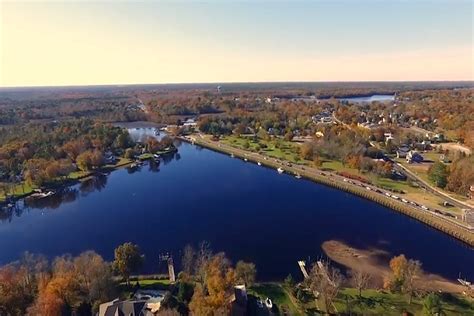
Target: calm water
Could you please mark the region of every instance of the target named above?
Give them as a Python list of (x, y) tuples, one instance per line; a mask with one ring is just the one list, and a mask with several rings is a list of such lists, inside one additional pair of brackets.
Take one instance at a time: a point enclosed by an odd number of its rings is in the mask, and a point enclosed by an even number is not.
[(160, 253), (169, 251), (176, 257), (180, 257), (181, 250), (188, 243), (196, 245), (201, 240), (209, 240), (214, 251), (225, 251), (234, 262), (240, 259), (254, 261), (257, 265), (260, 279), (284, 278), (289, 273), (300, 277), (296, 260), (319, 257), (322, 253), (320, 246), (323, 241), (335, 239), (344, 241), (355, 247), (384, 249), (394, 255), (402, 253), (422, 261), (426, 270), (453, 278), (460, 272), (469, 279), (474, 279), (474, 251), (463, 244), (424, 225), (376, 204), (330, 188), (286, 175), (280, 175), (275, 171), (187, 144), (180, 144), (179, 154), (164, 161), (159, 167), (146, 165), (139, 171), (132, 173), (126, 169), (118, 170), (105, 177), (101, 177), (73, 187), (66, 193), (27, 207), (22, 204), (16, 214), (0, 223), (0, 265), (17, 259), (24, 250), (53, 256), (65, 253), (77, 254), (92, 248), (109, 260), (113, 259), (113, 249), (122, 242), (130, 241), (139, 244), (146, 255), (147, 261), (144, 271), (156, 273), (160, 267), (157, 260)]
[(338, 99), (342, 101), (345, 101), (353, 103), (369, 103), (375, 101), (381, 102), (390, 101), (394, 101), (396, 96), (392, 95), (373, 95), (371, 96), (359, 97), (339, 98)]

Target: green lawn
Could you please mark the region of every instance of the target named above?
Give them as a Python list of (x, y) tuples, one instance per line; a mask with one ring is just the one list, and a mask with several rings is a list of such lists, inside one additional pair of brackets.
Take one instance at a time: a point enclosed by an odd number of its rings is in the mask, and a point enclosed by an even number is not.
[(281, 312), (286, 312), (290, 315), (301, 315), (300, 311), (290, 298), (288, 292), (280, 284), (276, 283), (260, 283), (253, 286), (249, 289), (249, 294), (259, 297), (263, 300), (269, 298), (276, 304)]
[[(139, 279), (138, 282), (141, 289), (158, 290), (168, 290), (171, 285), (168, 279)], [(133, 292), (136, 286), (137, 280), (130, 280), (130, 286), (127, 286), (126, 282), (119, 283), (117, 289), (120, 297), (124, 298), (128, 298)]]
[[(299, 157), (298, 148), (299, 145), (292, 142), (280, 139), (276, 140), (274, 139), (268, 141), (259, 139), (256, 141), (250, 137), (240, 137), (232, 135), (230, 136), (226, 136), (221, 139), (223, 143), (242, 149), (261, 153), (273, 158), (285, 160), (295, 163), (297, 162), (304, 163)], [(245, 144), (249, 144), (247, 148)]]
[[(335, 303), (338, 312), (343, 313), (347, 313), (351, 312), (367, 315), (400, 315), (404, 312), (407, 311), (415, 315), (423, 315), (423, 299), (413, 299), (412, 303), (408, 305), (408, 300), (404, 295), (381, 292), (374, 290), (364, 290), (361, 300), (357, 296), (357, 290), (345, 288), (340, 294)], [(448, 315), (474, 315), (474, 302), (468, 301), (463, 297), (449, 294), (441, 294), (441, 298), (444, 312)]]

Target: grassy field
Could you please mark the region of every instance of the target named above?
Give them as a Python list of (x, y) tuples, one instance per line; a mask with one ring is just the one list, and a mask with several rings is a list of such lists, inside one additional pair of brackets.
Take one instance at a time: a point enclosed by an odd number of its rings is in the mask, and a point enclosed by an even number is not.
[(290, 295), (284, 288), (281, 284), (277, 283), (260, 283), (253, 286), (249, 289), (249, 293), (262, 299), (270, 298), (278, 307), (281, 313), (285, 313), (291, 315), (303, 315), (298, 307), (295, 305), (294, 300), (291, 299)]
[[(415, 315), (425, 315), (423, 311), (423, 299), (414, 298), (411, 304), (408, 304), (408, 299), (404, 295), (381, 292), (374, 290), (364, 290), (360, 300), (357, 296), (357, 290), (346, 288), (340, 294), (335, 304), (339, 313), (347, 313), (352, 312), (367, 315), (400, 315), (404, 312), (409, 312)], [(445, 315), (474, 315), (474, 303), (463, 297), (449, 294), (441, 294), (442, 307)]]
[(280, 139), (278, 141), (274, 140), (259, 140), (255, 141), (252, 137), (245, 138), (232, 135), (230, 136), (225, 136), (221, 141), (226, 144), (245, 150), (262, 153), (270, 157), (289, 161), (295, 163), (295, 162), (304, 163), (304, 162), (300, 160), (298, 152), (298, 144)]

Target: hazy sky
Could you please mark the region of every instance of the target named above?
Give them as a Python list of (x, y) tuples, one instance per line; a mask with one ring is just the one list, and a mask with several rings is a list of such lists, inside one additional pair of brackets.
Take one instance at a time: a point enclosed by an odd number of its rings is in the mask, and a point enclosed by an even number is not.
[(217, 1), (200, 2), (196, 1), (94, 2), (89, 1), (45, 2), (4, 2), (0, 1), (0, 86), (101, 84), (263, 81), (346, 81), (385, 80), (472, 80), (474, 71), (473, 54), (473, 1), (348, 1)]

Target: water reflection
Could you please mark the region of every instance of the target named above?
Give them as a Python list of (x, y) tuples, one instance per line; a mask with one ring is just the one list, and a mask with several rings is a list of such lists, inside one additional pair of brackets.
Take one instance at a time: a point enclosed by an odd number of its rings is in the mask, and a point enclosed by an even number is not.
[(60, 207), (64, 203), (68, 203), (72, 202), (76, 200), (78, 196), (78, 189), (73, 187), (66, 187), (59, 190), (53, 195), (48, 197), (42, 198), (26, 198), (24, 201), (24, 208), (43, 209), (56, 209)]
[(97, 191), (102, 191), (105, 187), (107, 183), (107, 176), (102, 174), (89, 178), (84, 181), (82, 181), (79, 187), (82, 196), (86, 196), (90, 193)]

